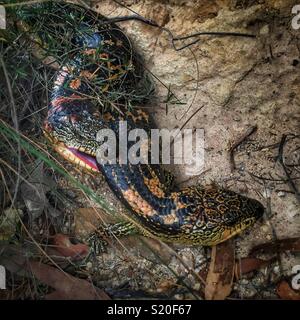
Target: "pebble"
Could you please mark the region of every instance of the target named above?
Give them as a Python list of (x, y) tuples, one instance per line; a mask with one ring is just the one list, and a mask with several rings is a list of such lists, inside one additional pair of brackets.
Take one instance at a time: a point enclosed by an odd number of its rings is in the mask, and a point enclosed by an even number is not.
[(243, 285), (246, 285), (250, 282), (246, 279), (242, 279), (241, 281), (240, 279), (240, 283)]
[(91, 270), (93, 266), (92, 262), (87, 262), (86, 267), (86, 268), (90, 270), (90, 268)]
[(273, 270), (275, 274), (280, 274), (280, 270), (279, 266), (275, 266)]
[(182, 255), (182, 259), (184, 263), (184, 264), (190, 268), (194, 268), (194, 264), (195, 258), (192, 252), (190, 251), (185, 251), (185, 253), (184, 251)]
[(246, 170), (245, 169), (245, 163), (242, 162), (239, 166), (239, 170), (242, 171)]
[(264, 283), (265, 279), (266, 274), (267, 276), (267, 270), (269, 269), (265, 268), (262, 271), (263, 274), (261, 276), (261, 274), (257, 276), (257, 277), (252, 280), (252, 283), (256, 286), (260, 286)]
[(236, 115), (233, 117), (233, 120), (237, 122), (241, 121), (241, 117)]
[(266, 25), (262, 27), (259, 32), (261, 35), (265, 35), (269, 34), (270, 29), (269, 31), (269, 25)]
[(201, 284), (200, 283), (196, 283), (193, 287), (193, 288), (195, 291), (199, 291), (201, 287)]
[(269, 198), (271, 194), (271, 190), (267, 189), (265, 189), (262, 193), (264, 198)]
[(249, 288), (245, 290), (244, 295), (245, 297), (250, 298), (254, 296), (255, 296), (255, 295), (257, 292), (258, 291), (253, 288), (251, 289)]
[(278, 197), (285, 197), (286, 193), (282, 191), (280, 191), (277, 193)]
[(263, 225), (261, 228), (264, 233), (267, 233), (269, 231), (269, 227), (267, 225)]

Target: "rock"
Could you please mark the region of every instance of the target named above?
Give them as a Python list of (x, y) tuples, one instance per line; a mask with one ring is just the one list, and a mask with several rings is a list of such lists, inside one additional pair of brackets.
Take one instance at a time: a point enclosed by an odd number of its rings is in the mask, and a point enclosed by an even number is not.
[(201, 287), (201, 284), (199, 283), (195, 283), (193, 287), (193, 288), (195, 291), (199, 291)]
[(261, 228), (264, 233), (265, 233), (269, 232), (270, 228), (268, 225), (263, 225)]
[(277, 275), (281, 274), (280, 273), (280, 269), (279, 266), (275, 266), (273, 269), (274, 273)]
[(262, 27), (259, 31), (259, 32), (261, 35), (265, 35), (269, 34), (270, 30), (269, 29), (269, 25), (266, 25)]
[(17, 225), (19, 221), (20, 217), (24, 216), (22, 210), (10, 208), (5, 210), (0, 215), (0, 241), (3, 240), (8, 240), (12, 237), (13, 237), (16, 231)]
[(286, 193), (282, 191), (280, 191), (277, 193), (278, 197), (285, 197), (286, 195)]
[(271, 195), (271, 190), (266, 188), (263, 192), (263, 197), (265, 198), (269, 198)]
[[(119, 25), (132, 40), (135, 48), (140, 54), (145, 65), (159, 80), (155, 82), (155, 97), (151, 104), (154, 120), (159, 128), (171, 128), (180, 127), (200, 106), (204, 105), (203, 109), (188, 121), (187, 128), (203, 128), (205, 132), (205, 170), (212, 169), (201, 177), (201, 182), (216, 181), (234, 191), (242, 190), (245, 195), (258, 199), (266, 206), (266, 200), (271, 199), (271, 223), (282, 238), (297, 234), (295, 219), (299, 216), (299, 211), (292, 195), (272, 192), (280, 187), (273, 181), (257, 179), (249, 176), (248, 172), (271, 179), (282, 176), (282, 168), (274, 166), (274, 160), (277, 150), (273, 146), (279, 142), (283, 133), (298, 134), (298, 122), (295, 116), (299, 108), (299, 90), (300, 76), (294, 61), (299, 56), (297, 37), (290, 28), (290, 11), (293, 1), (289, 0), (242, 1), (178, 0), (124, 0), (123, 3), (146, 18), (152, 19), (167, 28), (176, 36), (184, 36), (200, 31), (230, 31), (245, 32), (258, 35), (257, 38), (214, 37), (206, 36), (175, 42), (178, 47), (199, 38), (197, 44), (176, 52), (172, 46), (169, 34), (162, 30), (136, 21), (119, 22)], [(139, 284), (139, 288), (145, 288), (146, 284), (141, 269), (146, 266), (127, 262), (127, 252), (122, 248), (118, 253), (123, 259), (117, 258), (115, 252), (99, 261), (101, 268), (119, 284), (120, 278), (129, 279), (132, 286)], [(236, 132), (241, 131), (249, 125), (258, 125), (258, 133), (252, 136), (244, 149), (236, 154), (236, 162), (243, 165), (243, 172), (235, 171), (231, 177), (226, 148)], [(272, 240), (269, 226), (262, 229), (258, 225), (236, 239), (246, 256), (247, 249), (255, 243)], [(107, 16), (125, 16), (131, 14), (129, 10), (113, 1), (104, 0), (98, 3), (97, 11)], [(150, 268), (154, 278), (167, 275), (172, 277), (167, 267), (157, 260)], [(166, 257), (166, 265), (176, 271), (179, 276), (186, 276), (186, 269), (174, 258)], [(138, 247), (134, 242), (140, 242), (133, 238), (132, 242), (124, 242), (129, 253), (135, 253), (136, 247), (146, 258), (150, 255), (142, 244)], [(174, 166), (174, 172), (178, 181), (184, 181), (184, 166)], [(182, 104), (169, 103), (166, 115), (166, 100), (170, 90)], [(248, 291), (238, 286), (239, 296), (252, 296), (257, 293), (251, 287)], [(286, 163), (292, 163), (289, 153), (297, 148), (291, 143), (290, 152), (288, 144), (285, 148)], [(109, 191), (100, 186), (98, 192), (106, 198), (111, 196)], [(196, 260), (196, 267), (200, 265), (197, 248), (190, 248)], [(185, 255), (184, 261), (190, 266), (195, 268), (190, 257)], [(140, 254), (135, 254), (134, 261), (141, 259)], [(163, 249), (156, 252), (164, 254)], [(263, 152), (258, 146), (265, 147)], [(230, 177), (227, 183), (224, 177)], [(195, 178), (191, 184), (197, 183)], [(86, 218), (82, 217), (83, 225)]]

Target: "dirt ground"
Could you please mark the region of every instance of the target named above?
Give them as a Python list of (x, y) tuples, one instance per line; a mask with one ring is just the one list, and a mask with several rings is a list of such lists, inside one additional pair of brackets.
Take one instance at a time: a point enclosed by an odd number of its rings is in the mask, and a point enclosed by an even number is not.
[[(279, 163), (275, 161), (282, 135), (286, 134), (293, 138), (285, 145), (284, 158), (287, 163), (299, 164), (299, 89), (300, 81), (299, 46), (300, 32), (291, 29), (291, 7), (298, 1), (122, 1), (126, 8), (109, 0), (93, 4), (97, 11), (109, 17), (124, 16), (136, 12), (171, 30), (175, 36), (182, 36), (205, 30), (216, 31), (238, 31), (258, 34), (258, 38), (204, 37), (196, 44), (180, 51), (174, 51), (167, 33), (137, 21), (119, 23), (134, 42), (136, 49), (143, 55), (146, 67), (161, 81), (156, 81), (156, 91), (157, 99), (151, 104), (157, 127), (171, 129), (179, 127), (197, 111), (200, 106), (205, 106), (187, 122), (186, 128), (203, 128), (205, 133), (205, 166), (202, 174), (193, 178), (185, 176), (184, 166), (177, 166), (170, 170), (175, 173), (177, 183), (183, 185), (215, 183), (260, 200), (268, 209), (265, 219), (250, 230), (236, 238), (237, 257), (245, 257), (252, 246), (279, 238), (300, 236), (300, 211), (299, 202), (287, 184), (284, 172)], [(126, 274), (131, 286), (141, 289), (156, 288), (164, 273), (164, 279), (171, 277), (166, 268), (143, 259), (134, 259), (134, 265), (124, 263), (121, 256), (118, 260), (114, 252), (110, 253), (101, 259), (101, 276), (105, 275), (105, 268), (111, 275), (111, 269), (116, 270), (111, 284), (119, 285)], [(183, 256), (187, 263), (197, 270), (205, 260), (206, 254), (202, 248), (185, 248), (175, 247), (178, 254)], [(231, 170), (228, 152), (230, 145), (253, 126), (257, 126), (257, 130), (235, 152), (236, 170)], [(236, 285), (240, 296), (251, 297), (258, 293), (256, 281), (264, 282), (264, 276), (260, 276), (250, 283), (246, 280)], [(282, 257), (282, 266), (284, 274), (290, 275), (293, 266), (300, 263), (300, 257), (287, 254)], [(190, 275), (185, 274), (184, 268), (176, 261), (171, 259), (169, 266), (174, 268), (180, 275), (185, 275), (194, 287), (197, 281)], [(166, 103), (169, 87), (182, 104), (177, 104), (175, 99)], [(116, 203), (109, 191), (104, 187), (103, 194)], [(139, 256), (141, 249), (129, 249), (135, 257)], [(294, 177), (299, 176), (297, 167), (293, 173)], [(266, 296), (271, 297), (273, 293), (267, 291)], [(147, 276), (147, 269), (153, 271)]]
[[(152, 73), (155, 84), (155, 97), (147, 106), (159, 128), (173, 129), (182, 127), (204, 129), (205, 139), (205, 165), (201, 174), (193, 177), (186, 176), (184, 166), (178, 165), (167, 168), (174, 173), (176, 182), (180, 187), (197, 184), (206, 185), (213, 183), (257, 199), (262, 202), (266, 209), (264, 219), (248, 230), (235, 238), (235, 256), (238, 260), (248, 256), (250, 249), (257, 245), (279, 239), (300, 237), (300, 207), (295, 188), (299, 190), (300, 90), (300, 30), (293, 30), (291, 26), (291, 9), (298, 1), (252, 0), (216, 0), (212, 1), (166, 0), (132, 0), (117, 2), (105, 0), (88, 2), (96, 11), (108, 17), (127, 16), (135, 12), (172, 31), (174, 36), (183, 36), (202, 31), (228, 31), (256, 34), (257, 38), (202, 36), (199, 42), (179, 51), (174, 50), (168, 32), (136, 21), (122, 22), (118, 24), (132, 40), (137, 51), (141, 54), (146, 68)], [(199, 275), (210, 258), (211, 248), (189, 247), (171, 244), (166, 245), (157, 241), (140, 237), (114, 240), (106, 253), (85, 260), (82, 265), (85, 271), (91, 274), (96, 283), (114, 297), (127, 298), (148, 296), (177, 299), (200, 298), (195, 292), (200, 289), (201, 281)], [(230, 298), (276, 298), (275, 282), (280, 278), (291, 275), (293, 266), (300, 265), (300, 256), (294, 253), (285, 252), (280, 254), (279, 261), (257, 272), (251, 279), (244, 277), (235, 282)], [(80, 204), (81, 209), (66, 208), (67, 215), (62, 232), (69, 233), (84, 241), (87, 234), (97, 226), (101, 217), (108, 217), (99, 209), (98, 213), (93, 208), (100, 206), (87, 198), (79, 196), (75, 188), (62, 178), (56, 181), (63, 188)], [(120, 213), (125, 211), (113, 195), (101, 176), (86, 174), (66, 164), (75, 177), (90, 187), (106, 199)], [(234, 150), (235, 169), (229, 156), (229, 148), (250, 129), (255, 127), (255, 131)], [(278, 158), (283, 135), (287, 135), (283, 150), (283, 159), (291, 177), (287, 176)], [(175, 44), (181, 46), (189, 43), (190, 39)]]

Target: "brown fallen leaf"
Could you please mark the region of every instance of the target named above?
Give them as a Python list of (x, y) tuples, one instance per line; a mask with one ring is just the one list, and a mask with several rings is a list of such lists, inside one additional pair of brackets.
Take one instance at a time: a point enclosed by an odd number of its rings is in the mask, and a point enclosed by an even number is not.
[(34, 261), (29, 261), (26, 267), (27, 270), (32, 272), (35, 277), (40, 281), (45, 284), (57, 290), (53, 293), (46, 296), (46, 299), (52, 299), (75, 300), (110, 300), (109, 296), (102, 290), (96, 287), (90, 282), (86, 280), (77, 278), (58, 269), (45, 264)]
[(67, 300), (71, 298), (66, 297), (66, 296), (65, 292), (62, 292), (58, 290), (57, 290), (55, 291), (54, 291), (46, 295), (45, 298), (47, 300)]
[(43, 283), (57, 290), (52, 293), (46, 298), (52, 299), (56, 298), (65, 299), (89, 299), (106, 300), (111, 298), (102, 290), (94, 286), (93, 284), (86, 280), (77, 278), (71, 275), (66, 273), (62, 270), (42, 263), (31, 260), (28, 260), (28, 253), (36, 253), (36, 247), (32, 245), (32, 251), (30, 250), (30, 246), (25, 248), (17, 245), (0, 245), (0, 264), (4, 266), (11, 273), (16, 274), (22, 277), (30, 278), (34, 277)]
[(250, 255), (253, 255), (257, 253), (268, 253), (272, 254), (276, 252), (288, 251), (295, 252), (300, 252), (300, 238), (286, 238), (288, 239), (284, 239), (271, 242), (263, 244), (256, 246), (251, 250)]
[(133, 238), (132, 246), (133, 246), (138, 249), (140, 248), (141, 253), (141, 257), (147, 258), (153, 254), (156, 259), (159, 255), (159, 258), (163, 264), (168, 265), (173, 257), (174, 257), (174, 251), (165, 243), (159, 240), (153, 238), (149, 238), (142, 236), (138, 236), (139, 241), (137, 242), (136, 238)]
[(20, 185), (21, 196), (25, 204), (27, 211), (32, 220), (39, 218), (45, 210), (52, 216), (55, 217), (59, 216), (61, 213), (50, 204), (48, 199), (46, 195), (51, 189), (55, 182), (47, 173), (42, 162), (36, 162), (28, 167), (28, 171), (31, 172), (27, 180)]
[(170, 280), (166, 279), (168, 280), (162, 280), (159, 284), (158, 282), (157, 288), (157, 292), (162, 293), (167, 292), (175, 287), (176, 287), (176, 283), (174, 281)]
[(84, 258), (85, 257), (86, 257), (89, 252), (89, 248), (87, 245), (80, 243), (76, 244), (72, 244), (69, 237), (67, 235), (61, 234), (57, 234), (53, 236), (52, 241), (52, 242), (55, 247), (56, 251), (58, 251), (61, 255), (65, 257), (69, 257), (75, 260), (79, 260)]
[(284, 300), (300, 300), (300, 292), (292, 289), (287, 281), (283, 280), (278, 284), (277, 289), (277, 293), (280, 298)]
[(268, 260), (264, 260), (256, 258), (246, 257), (248, 258), (243, 258), (239, 261), (236, 262), (235, 267), (235, 277), (237, 280), (241, 278), (241, 276), (257, 270), (261, 268), (265, 267), (276, 261), (277, 258), (275, 257)]
[(235, 251), (234, 242), (230, 240), (213, 247), (212, 246), (211, 261), (206, 279), (205, 294), (205, 300), (224, 300), (231, 293), (232, 289), (234, 275), (235, 263)]
[[(239, 280), (242, 276), (258, 270), (271, 264), (277, 260), (277, 257), (274, 257), (268, 260), (266, 260), (255, 258), (247, 257), (239, 260), (236, 260), (235, 264), (234, 275), (235, 280)], [(199, 275), (204, 279), (208, 278), (207, 277), (208, 271), (208, 266), (206, 266), (199, 271)]]

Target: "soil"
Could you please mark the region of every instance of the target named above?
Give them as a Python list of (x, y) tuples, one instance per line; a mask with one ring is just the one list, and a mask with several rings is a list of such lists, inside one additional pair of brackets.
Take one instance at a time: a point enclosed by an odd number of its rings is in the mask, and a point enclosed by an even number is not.
[[(174, 174), (176, 184), (181, 187), (198, 184), (205, 185), (215, 184), (259, 200), (266, 208), (264, 218), (253, 227), (234, 238), (236, 259), (247, 257), (254, 246), (280, 239), (300, 236), (299, 173), (300, 154), (299, 150), (300, 130), (300, 31), (292, 28), (292, 7), (299, 1), (285, 0), (133, 0), (115, 1), (88, 1), (96, 11), (108, 17), (128, 16), (136, 13), (159, 24), (163, 29), (134, 20), (117, 23), (133, 42), (135, 49), (142, 57), (144, 65), (152, 75), (155, 91), (153, 98), (144, 106), (153, 116), (158, 128), (172, 129), (177, 128), (204, 129), (204, 165), (200, 174), (193, 176), (187, 175), (187, 165), (170, 165), (166, 167)], [(139, 236), (111, 240), (106, 253), (91, 256), (79, 263), (80, 275), (87, 274), (97, 286), (103, 288), (114, 298), (149, 298), (198, 299), (204, 271), (210, 261), (211, 249), (164, 243)], [(111, 217), (70, 182), (50, 169), (52, 175), (58, 187), (56, 195), (49, 203), (48, 214), (52, 220), (51, 232), (40, 216), (45, 205), (38, 212), (39, 216), (32, 222), (30, 230), (35, 239), (45, 238), (55, 232), (70, 234), (85, 242), (89, 233), (95, 230), (102, 220), (108, 222), (118, 217)], [(276, 298), (276, 283), (283, 277), (291, 276), (293, 267), (300, 264), (299, 254), (284, 251), (272, 265), (264, 268), (249, 277), (244, 276), (234, 284), (230, 299), (250, 298), (267, 299)], [(100, 174), (88, 174), (59, 159), (75, 178), (95, 191), (107, 201), (118, 215), (126, 214), (125, 209), (112, 193)], [(48, 95), (44, 93), (42, 105), (38, 109), (34, 100), (24, 103), (26, 114), (20, 114), (19, 118), (29, 119), (26, 128), (20, 127), (25, 135), (44, 144), (41, 128), (45, 115)], [(257, 35), (256, 37), (204, 36), (176, 42), (177, 49), (195, 40), (199, 41), (181, 50), (174, 50), (168, 29), (176, 38), (202, 31), (238, 32)], [(41, 178), (29, 182), (39, 188), (43, 185), (52, 187), (42, 174), (45, 170), (42, 165), (36, 176)], [(233, 152), (235, 167), (230, 156), (230, 147), (244, 136)], [(10, 198), (6, 195), (4, 203), (2, 207), (7, 207)], [(58, 202), (64, 213), (53, 209)], [(28, 207), (21, 203), (21, 211), (28, 212)], [(30, 131), (33, 124), (39, 129)], [(285, 173), (282, 163), (288, 171), (289, 176)], [(10, 183), (14, 187), (15, 180), (11, 179)], [(269, 258), (267, 254), (258, 258)], [(49, 190), (45, 187), (44, 197)], [(281, 143), (286, 135), (285, 144)]]
[[(170, 170), (175, 174), (176, 182), (181, 186), (197, 184), (216, 184), (257, 199), (267, 208), (264, 219), (235, 239), (237, 258), (245, 257), (253, 246), (277, 239), (300, 236), (300, 213), (299, 202), (289, 185), (284, 171), (277, 159), (281, 139), (284, 134), (288, 136), (283, 155), (286, 164), (299, 166), (299, 136), (300, 32), (291, 28), (291, 8), (297, 1), (138, 1), (121, 1), (126, 7), (112, 1), (93, 2), (94, 9), (107, 17), (126, 16), (136, 12), (170, 30), (176, 36), (184, 36), (200, 31), (230, 31), (256, 34), (257, 38), (203, 36), (198, 43), (176, 52), (166, 32), (137, 21), (122, 22), (118, 24), (133, 41), (136, 49), (142, 55), (145, 65), (159, 81), (155, 82), (156, 98), (146, 106), (153, 114), (158, 127), (170, 129), (181, 127), (189, 118), (185, 128), (205, 129), (205, 164), (201, 174), (193, 177), (187, 176), (183, 165), (171, 166)], [(180, 263), (174, 253), (166, 256), (164, 264), (146, 248), (143, 238), (121, 240), (123, 247), (114, 244), (107, 253), (100, 256), (88, 266), (98, 274), (104, 287), (120, 292), (120, 288), (158, 293), (169, 292), (174, 287), (184, 288), (170, 270), (174, 271), (189, 287), (196, 288), (200, 285), (198, 279)], [(279, 267), (275, 264), (270, 272), (263, 270), (250, 280), (242, 280), (236, 284), (233, 296), (241, 298), (276, 298), (272, 285), (266, 285), (270, 275), (275, 279)], [(192, 270), (198, 272), (209, 257), (209, 249), (170, 245)], [(281, 256), (280, 272), (290, 276), (293, 266), (300, 263), (300, 257), (289, 253)], [(230, 146), (252, 126), (258, 127), (256, 131), (241, 143), (234, 152), (235, 166), (233, 171), (229, 156)], [(122, 212), (122, 208), (104, 183), (96, 190)], [(174, 298), (183, 299), (191, 294), (177, 294)], [(292, 173), (293, 179), (297, 177), (298, 170), (296, 166)], [(167, 102), (170, 91), (175, 95)], [(294, 181), (299, 190), (299, 180)], [(187, 41), (175, 45), (185, 45)], [(202, 106), (201, 110), (191, 117)]]

